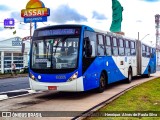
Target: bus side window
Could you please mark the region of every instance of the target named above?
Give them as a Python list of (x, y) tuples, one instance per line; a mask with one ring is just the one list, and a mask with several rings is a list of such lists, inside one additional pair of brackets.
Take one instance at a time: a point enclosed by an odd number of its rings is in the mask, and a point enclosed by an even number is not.
[(105, 39), (106, 54), (107, 56), (111, 56), (112, 55), (111, 42), (111, 37), (110, 36), (106, 36)]
[(150, 53), (149, 48), (150, 47), (146, 46), (146, 57), (150, 58), (148, 57), (150, 57)]
[(142, 56), (145, 57), (146, 57), (146, 49), (145, 45), (142, 45)]
[(131, 44), (130, 48), (131, 46), (131, 55), (136, 55), (135, 44), (135, 42), (131, 41), (130, 45)]
[(97, 53), (96, 48), (96, 37), (97, 37), (95, 32), (85, 31), (84, 37), (89, 37), (90, 43), (92, 46), (92, 53), (91, 57), (95, 57), (96, 55), (96, 51)]
[(98, 38), (97, 41), (98, 45), (97, 43), (98, 47), (97, 45), (98, 49), (98, 51), (97, 55), (100, 56), (104, 56), (104, 54), (105, 50), (104, 45), (103, 35), (101, 35), (99, 34), (97, 38)]
[(153, 48), (150, 48), (150, 54), (151, 58), (154, 58), (154, 53), (153, 50), (154, 52)]
[(124, 55), (124, 40), (123, 39), (119, 39), (119, 55), (122, 56)]
[(156, 49), (152, 48), (152, 57), (153, 59), (155, 54), (156, 56)]
[(118, 50), (117, 39), (116, 38), (112, 38), (112, 45), (113, 55), (116, 56), (118, 55)]
[(130, 41), (126, 40), (125, 43), (125, 54), (126, 56), (130, 56), (131, 55), (130, 51), (131, 53), (130, 45)]

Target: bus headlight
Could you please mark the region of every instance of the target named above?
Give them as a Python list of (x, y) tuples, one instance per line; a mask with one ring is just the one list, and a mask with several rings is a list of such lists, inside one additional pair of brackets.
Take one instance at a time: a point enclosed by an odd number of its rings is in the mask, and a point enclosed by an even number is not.
[(36, 81), (35, 76), (31, 73), (30, 72), (29, 76), (32, 80)]
[(73, 80), (78, 78), (78, 72), (74, 73), (67, 81), (68, 82), (73, 81)]

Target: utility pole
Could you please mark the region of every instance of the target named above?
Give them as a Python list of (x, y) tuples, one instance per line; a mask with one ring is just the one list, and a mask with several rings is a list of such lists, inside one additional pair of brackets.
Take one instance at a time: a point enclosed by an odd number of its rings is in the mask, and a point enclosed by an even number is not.
[(30, 38), (32, 35), (32, 22), (30, 22)]
[(159, 59), (160, 49), (160, 39), (159, 41), (160, 35), (160, 31), (159, 33), (160, 25), (160, 15), (158, 14), (156, 14), (155, 17), (155, 21), (156, 27), (155, 25), (156, 31), (156, 46), (157, 60), (157, 69), (159, 66), (159, 61), (160, 57)]
[(31, 44), (32, 40), (31, 42), (32, 34), (32, 20), (30, 23), (30, 46), (31, 48)]

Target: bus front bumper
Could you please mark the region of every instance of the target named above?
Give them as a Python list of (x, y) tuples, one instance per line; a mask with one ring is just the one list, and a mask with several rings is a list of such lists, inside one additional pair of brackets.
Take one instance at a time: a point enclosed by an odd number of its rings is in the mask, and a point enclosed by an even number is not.
[(83, 82), (83, 77), (80, 77), (74, 80), (69, 82), (53, 83), (41, 82), (35, 81), (30, 78), (29, 77), (30, 88), (33, 90), (48, 90), (63, 91), (72, 91), (70, 92), (79, 91), (84, 91)]

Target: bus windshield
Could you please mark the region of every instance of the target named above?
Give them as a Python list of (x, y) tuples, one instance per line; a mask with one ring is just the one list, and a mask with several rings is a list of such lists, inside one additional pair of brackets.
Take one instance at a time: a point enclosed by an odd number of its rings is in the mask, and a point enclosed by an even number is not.
[(77, 66), (78, 51), (79, 41), (79, 37), (73, 36), (61, 36), (57, 37), (54, 37), (54, 38), (34, 40), (32, 46), (32, 51), (31, 64), (31, 68), (34, 69), (63, 69), (76, 68)]

